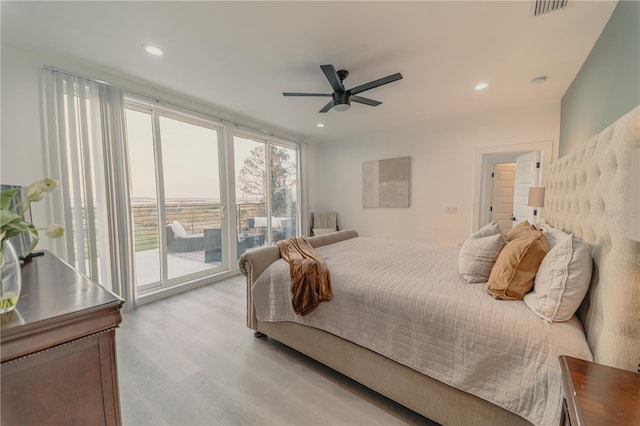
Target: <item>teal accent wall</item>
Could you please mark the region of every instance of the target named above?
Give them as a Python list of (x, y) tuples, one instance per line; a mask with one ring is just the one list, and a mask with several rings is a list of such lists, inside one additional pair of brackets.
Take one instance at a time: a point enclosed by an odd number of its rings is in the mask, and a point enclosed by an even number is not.
[(619, 2), (585, 62), (563, 97), (561, 103), (561, 117), (559, 147), (559, 156), (563, 156), (601, 131), (640, 104), (640, 0), (626, 0)]

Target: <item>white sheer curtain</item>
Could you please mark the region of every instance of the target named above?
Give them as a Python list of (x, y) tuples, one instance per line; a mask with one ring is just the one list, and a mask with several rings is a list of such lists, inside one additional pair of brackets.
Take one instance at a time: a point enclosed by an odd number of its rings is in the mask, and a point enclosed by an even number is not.
[(46, 134), (45, 148), (47, 161), (48, 175), (62, 182), (62, 191), (56, 191), (57, 195), (52, 198), (51, 220), (65, 224), (66, 238), (53, 248), (56, 254), (97, 282), (125, 299), (125, 310), (135, 309), (137, 301), (133, 267), (133, 232), (128, 184), (128, 173), (125, 135), (123, 90), (118, 88), (67, 73), (44, 69), (44, 126)]

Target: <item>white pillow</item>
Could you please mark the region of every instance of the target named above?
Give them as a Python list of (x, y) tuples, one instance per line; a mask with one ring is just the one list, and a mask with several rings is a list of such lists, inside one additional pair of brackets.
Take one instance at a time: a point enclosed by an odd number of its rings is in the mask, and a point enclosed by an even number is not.
[(462, 246), (459, 253), (459, 272), (463, 279), (470, 283), (482, 283), (487, 281), (490, 275), (493, 266), (500, 252), (507, 243), (505, 236), (501, 232), (497, 222), (491, 222), (469, 236)]
[(579, 307), (588, 290), (590, 284), (593, 265), (590, 246), (572, 234), (568, 234), (562, 238), (557, 238), (559, 234), (556, 234), (555, 246), (547, 253), (542, 262), (535, 277), (533, 290), (524, 296), (524, 301), (531, 310), (539, 316), (549, 322), (559, 322), (569, 320)]
[(550, 225), (545, 223), (539, 226), (541, 230), (542, 228), (543, 233), (547, 239), (548, 245), (551, 250), (560, 240), (564, 240), (569, 234), (563, 231), (553, 227)]
[(256, 228), (266, 228), (267, 226), (267, 217), (254, 217), (254, 223), (253, 227)]
[(333, 232), (337, 231), (336, 230), (335, 228), (312, 228), (312, 231), (315, 237), (316, 236), (327, 234)]
[(187, 235), (186, 231), (182, 225), (178, 222), (174, 220), (171, 225), (172, 230), (177, 237), (185, 238)]

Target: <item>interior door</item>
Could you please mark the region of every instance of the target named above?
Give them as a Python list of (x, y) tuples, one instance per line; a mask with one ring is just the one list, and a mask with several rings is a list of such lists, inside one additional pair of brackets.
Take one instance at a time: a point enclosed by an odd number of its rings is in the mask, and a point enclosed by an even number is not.
[(513, 208), (513, 225), (526, 220), (532, 223), (535, 222), (532, 208), (528, 206), (528, 197), (529, 187), (536, 186), (538, 182), (539, 160), (539, 152), (535, 151), (517, 157), (516, 161), (515, 182)]
[(494, 164), (492, 172), (492, 189), (490, 213), (490, 221), (496, 221), (502, 231), (506, 231), (512, 228), (512, 221), (514, 201), (514, 195), (516, 163), (505, 163), (503, 164)]

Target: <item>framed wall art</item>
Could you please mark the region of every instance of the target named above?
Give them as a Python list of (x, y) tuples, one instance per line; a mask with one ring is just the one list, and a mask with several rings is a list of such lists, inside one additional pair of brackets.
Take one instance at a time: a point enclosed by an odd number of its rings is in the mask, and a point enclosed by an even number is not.
[(408, 208), (410, 205), (410, 157), (402, 157), (396, 158), (363, 162), (362, 171), (362, 186), (363, 208)]

